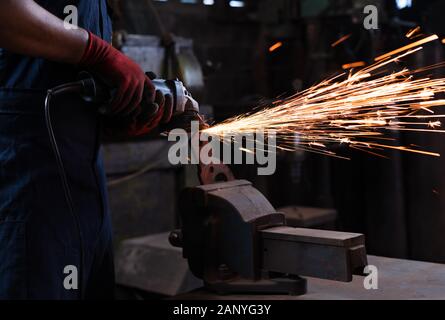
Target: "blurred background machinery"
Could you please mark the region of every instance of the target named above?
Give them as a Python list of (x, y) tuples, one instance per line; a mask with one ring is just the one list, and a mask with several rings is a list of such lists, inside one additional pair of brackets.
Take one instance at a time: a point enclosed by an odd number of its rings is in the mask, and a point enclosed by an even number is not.
[[(445, 27), (440, 16), (445, 8), (444, 1), (424, 0), (142, 0), (114, 0), (109, 3), (114, 8), (115, 45), (143, 66), (165, 78), (179, 77), (200, 102), (207, 116), (216, 121), (250, 110), (282, 94), (300, 90), (340, 71), (344, 64), (359, 61), (369, 62), (377, 55), (403, 45), (407, 40), (404, 34), (419, 24), (424, 32), (445, 36)], [(232, 168), (237, 178), (252, 181), (278, 211), (285, 213), (294, 226), (321, 228), (364, 233), (368, 253), (383, 256), (445, 263), (445, 248), (442, 243), (445, 228), (445, 159), (392, 152), (389, 160), (373, 157), (353, 150), (341, 149), (342, 154), (351, 157), (351, 162), (303, 152), (278, 154), (277, 174), (270, 177), (257, 177), (255, 166), (238, 166)], [(180, 189), (198, 185), (195, 168), (170, 166), (166, 154), (169, 146), (165, 139), (147, 137), (134, 141), (108, 141), (105, 146), (106, 166), (110, 182), (110, 196), (117, 248), (124, 240), (127, 247), (118, 252), (117, 259), (127, 262), (136, 245), (141, 259), (164, 261), (160, 266), (148, 265), (152, 270), (150, 279), (142, 283), (139, 276), (147, 270), (136, 270), (137, 265), (117, 262), (119, 279), (125, 284), (162, 295), (174, 295), (200, 284), (181, 262), (181, 251), (169, 246), (167, 240), (168, 232), (179, 226), (176, 204)], [(445, 155), (445, 143), (440, 135), (417, 135), (397, 133), (393, 137), (404, 143), (426, 145)], [(404, 63), (412, 67), (444, 61), (444, 48), (439, 41)], [(363, 26), (363, 6), (374, 4), (379, 10), (379, 30), (366, 30)], [(348, 40), (334, 45), (343, 36)], [(175, 256), (173, 260), (163, 259), (168, 256)], [(174, 262), (178, 268), (168, 268)]]

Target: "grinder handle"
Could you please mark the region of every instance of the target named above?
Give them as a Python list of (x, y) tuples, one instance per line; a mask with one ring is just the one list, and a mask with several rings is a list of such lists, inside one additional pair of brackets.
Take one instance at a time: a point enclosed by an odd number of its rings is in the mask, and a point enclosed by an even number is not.
[[(110, 106), (113, 99), (116, 93), (116, 89), (109, 86), (102, 80), (86, 72), (81, 72), (79, 75), (79, 81), (81, 81), (83, 85), (83, 91), (81, 95), (83, 99), (87, 102), (92, 103), (98, 105), (98, 112), (101, 114), (106, 115), (110, 113)], [(156, 113), (158, 109), (157, 105), (153, 104), (153, 106), (147, 106), (146, 110), (153, 110), (149, 113)]]
[(111, 103), (117, 89), (113, 89), (106, 85), (104, 81), (94, 77), (87, 72), (81, 72), (78, 77), (79, 81), (81, 81), (83, 85), (83, 91), (81, 95), (82, 99), (87, 102), (99, 105), (98, 109), (99, 113), (103, 114), (107, 114), (109, 111), (109, 107), (108, 107)]

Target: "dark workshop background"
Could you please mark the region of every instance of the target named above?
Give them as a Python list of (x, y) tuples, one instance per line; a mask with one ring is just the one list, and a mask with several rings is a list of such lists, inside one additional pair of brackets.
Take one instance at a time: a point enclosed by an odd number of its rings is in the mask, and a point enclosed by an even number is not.
[[(214, 120), (219, 121), (233, 115), (249, 110), (263, 100), (307, 87), (341, 70), (342, 64), (363, 60), (371, 63), (373, 57), (408, 43), (405, 34), (412, 28), (420, 24), (423, 34), (436, 33), (441, 37), (445, 36), (445, 25), (441, 19), (445, 8), (445, 1), (409, 0), (404, 1), (342, 0), (246, 0), (242, 1), (216, 0), (173, 0), (153, 1), (151, 6), (141, 0), (111, 1), (115, 11), (115, 28), (131, 34), (146, 34), (164, 36), (167, 31), (177, 36), (193, 40), (193, 50), (202, 68), (204, 77), (204, 90), (199, 95), (201, 104), (211, 107)], [(277, 208), (292, 205), (336, 209), (338, 213), (337, 226), (339, 230), (365, 233), (368, 253), (385, 256), (439, 262), (445, 262), (445, 159), (395, 152), (387, 153), (389, 160), (346, 149), (337, 149), (340, 154), (351, 157), (351, 161), (334, 159), (308, 153), (280, 154), (277, 174), (271, 177), (257, 177), (255, 168), (247, 166), (234, 168), (237, 177), (251, 180)], [(123, 232), (120, 238), (167, 231), (176, 223), (174, 198), (178, 195), (185, 178), (183, 169), (162, 167), (151, 171), (144, 179), (149, 186), (140, 181), (135, 186), (130, 183), (110, 192), (115, 228)], [(445, 136), (438, 134), (413, 134), (406, 133), (393, 136), (403, 144), (416, 144), (445, 155)], [(445, 46), (438, 41), (403, 63), (410, 67), (429, 65), (444, 60)], [(363, 26), (363, 7), (373, 3), (379, 7), (379, 30), (365, 30)], [(350, 39), (332, 49), (331, 43), (347, 34), (352, 34)], [(125, 194), (131, 194), (135, 208), (127, 208)], [(271, 53), (268, 49), (278, 41), (284, 45)], [(134, 198), (139, 191), (140, 200)], [(152, 203), (143, 206), (143, 201)]]

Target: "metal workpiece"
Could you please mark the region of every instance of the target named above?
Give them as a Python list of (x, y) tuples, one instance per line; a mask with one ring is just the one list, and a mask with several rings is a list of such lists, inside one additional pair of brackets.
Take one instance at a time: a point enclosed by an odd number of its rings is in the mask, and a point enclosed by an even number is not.
[(284, 214), (277, 212), (265, 197), (246, 180), (235, 180), (226, 182), (216, 183), (186, 189), (181, 196), (179, 206), (183, 228), (172, 233), (170, 240), (171, 244), (182, 247), (184, 258), (188, 259), (189, 266), (194, 275), (204, 280), (207, 286), (219, 292), (285, 292), (293, 294), (305, 294), (306, 282), (298, 276), (302, 275), (340, 281), (351, 281), (354, 273), (360, 274), (367, 263), (364, 235), (348, 233), (287, 227)]
[(223, 164), (216, 164), (204, 165), (202, 164), (198, 166), (199, 179), (203, 185), (208, 185), (217, 182), (226, 182), (236, 180), (232, 172), (229, 167)]

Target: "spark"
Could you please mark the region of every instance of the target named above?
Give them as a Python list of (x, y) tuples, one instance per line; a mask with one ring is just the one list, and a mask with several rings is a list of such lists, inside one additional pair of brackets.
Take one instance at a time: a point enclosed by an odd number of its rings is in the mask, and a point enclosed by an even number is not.
[(283, 46), (283, 43), (282, 42), (278, 42), (276, 43), (269, 48), (269, 52), (272, 52), (278, 49)]
[(438, 35), (432, 35), (430, 36), (422, 39), (407, 45), (380, 56), (375, 58), (375, 61), (379, 61), (399, 53), (404, 51), (427, 43), (438, 39)]
[(418, 26), (410, 30), (409, 31), (406, 35), (407, 38), (411, 38), (420, 31), (420, 26)]
[(333, 43), (331, 45), (332, 49), (333, 48), (337, 46), (341, 43), (345, 41), (350, 38), (352, 34), (348, 34), (348, 35), (343, 36), (339, 39)]
[(429, 127), (433, 128), (437, 128), (441, 127), (441, 122), (439, 121), (430, 121), (428, 124)]
[(367, 64), (363, 61), (357, 61), (359, 62), (354, 62), (346, 64), (343, 65), (342, 68), (343, 69), (345, 70), (354, 68), (361, 67), (365, 66)]
[(253, 150), (241, 147), (238, 149), (240, 150), (247, 153), (253, 154), (255, 152)]
[(254, 133), (260, 131), (267, 133), (272, 132), (277, 134), (277, 150), (293, 151), (302, 150), (342, 158), (330, 149), (332, 145), (343, 145), (375, 155), (385, 157), (379, 153), (385, 150), (395, 150), (433, 156), (441, 156), (437, 153), (423, 150), (417, 146), (400, 146), (390, 134), (397, 131), (426, 132), (445, 133), (445, 130), (438, 130), (441, 126), (439, 119), (445, 117), (445, 115), (434, 115), (434, 109), (445, 106), (445, 100), (437, 97), (439, 93), (445, 92), (445, 78), (434, 78), (419, 75), (421, 72), (443, 66), (443, 63), (414, 70), (404, 68), (391, 72), (387, 72), (387, 67), (403, 58), (421, 50), (420, 45), (433, 40), (431, 36), (418, 42), (393, 51), (400, 54), (396, 56), (392, 53), (386, 54), (375, 63), (355, 72), (347, 71), (327, 79), (303, 91), (284, 98), (279, 98), (269, 106), (250, 113), (239, 115), (203, 130), (208, 134), (217, 137), (224, 143), (231, 143), (234, 136)]

